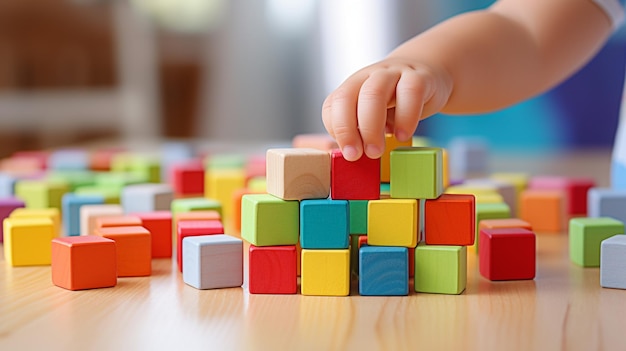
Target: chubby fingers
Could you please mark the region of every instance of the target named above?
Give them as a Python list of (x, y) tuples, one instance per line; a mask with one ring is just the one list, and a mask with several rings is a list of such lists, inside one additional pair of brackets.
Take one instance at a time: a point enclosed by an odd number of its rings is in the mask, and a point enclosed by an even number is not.
[(406, 70), (402, 75), (396, 87), (396, 102), (394, 114), (394, 128), (393, 132), (396, 138), (401, 141), (407, 141), (413, 134), (417, 126), (422, 115), (424, 106), (431, 97), (433, 88), (429, 81), (423, 78), (421, 74), (413, 70)]

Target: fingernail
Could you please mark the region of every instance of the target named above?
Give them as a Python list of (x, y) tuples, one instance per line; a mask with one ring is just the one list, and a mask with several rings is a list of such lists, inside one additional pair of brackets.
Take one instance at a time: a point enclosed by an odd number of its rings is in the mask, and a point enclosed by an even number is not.
[(345, 159), (350, 160), (355, 160), (357, 157), (357, 151), (355, 147), (348, 145), (342, 149), (342, 153)]
[(371, 144), (366, 146), (366, 154), (371, 158), (378, 158), (382, 154), (381, 150), (378, 146)]

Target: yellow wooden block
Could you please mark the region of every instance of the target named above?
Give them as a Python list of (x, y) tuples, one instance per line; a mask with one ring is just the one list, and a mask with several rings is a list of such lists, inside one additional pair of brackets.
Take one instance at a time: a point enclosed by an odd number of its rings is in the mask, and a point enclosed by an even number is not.
[(57, 237), (61, 235), (61, 217), (59, 209), (57, 208), (34, 209), (30, 208), (18, 208), (11, 212), (9, 216), (11, 218), (48, 218), (53, 222), (54, 226), (54, 237)]
[(214, 199), (218, 201), (222, 204), (222, 215), (225, 220), (227, 220), (231, 218), (233, 211), (233, 194), (238, 190), (245, 187), (246, 185), (245, 171), (237, 169), (216, 169), (205, 172), (205, 198)]
[(258, 177), (253, 177), (249, 179), (248, 179), (247, 183), (246, 188), (253, 192), (266, 192), (267, 186), (267, 184), (266, 177), (256, 176)]
[(4, 253), (6, 262), (12, 266), (51, 265), (52, 240), (55, 236), (54, 222), (48, 218), (39, 217), (33, 218), (13, 218), (9, 217), (3, 221), (4, 239)]
[(347, 296), (350, 292), (350, 249), (328, 250), (322, 250), (302, 249), (301, 256), (301, 291), (302, 295), (328, 296)]
[(418, 239), (417, 231), (419, 227), (418, 223), (419, 213), (419, 201), (412, 199), (382, 199), (380, 200), (370, 200), (368, 206), (368, 244), (380, 246), (399, 246), (413, 248), (417, 245)]
[(442, 147), (442, 169), (443, 177), (442, 181), (444, 190), (450, 186), (449, 173), (449, 162), (448, 153), (446, 149)]
[(529, 175), (524, 173), (494, 173), (489, 177), (492, 179), (507, 182), (514, 185), (518, 200), (522, 191), (526, 189), (529, 181)]
[(385, 150), (381, 158), (381, 182), (386, 183), (390, 182), (390, 152), (398, 147), (405, 146), (412, 146), (412, 139), (405, 142), (401, 142), (397, 140), (393, 134), (387, 133), (385, 136)]
[(476, 203), (500, 203), (504, 202), (503, 197), (498, 193), (496, 189), (484, 186), (480, 186), (474, 187), (470, 185), (457, 185), (455, 186), (451, 186), (446, 189), (444, 193), (453, 194), (471, 194), (475, 196)]

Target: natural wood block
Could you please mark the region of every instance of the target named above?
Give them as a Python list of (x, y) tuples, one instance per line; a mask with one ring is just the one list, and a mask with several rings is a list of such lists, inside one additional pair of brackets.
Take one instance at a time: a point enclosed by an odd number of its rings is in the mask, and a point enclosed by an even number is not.
[(544, 190), (559, 190), (564, 193), (565, 211), (568, 215), (587, 215), (587, 193), (595, 184), (595, 180), (591, 178), (579, 177), (553, 176), (535, 176), (530, 179), (528, 186), (529, 189)]
[(96, 220), (101, 217), (110, 216), (118, 216), (123, 215), (123, 210), (121, 206), (116, 204), (105, 204), (103, 205), (84, 205), (80, 207), (80, 235), (93, 235), (95, 232), (96, 224)]
[(626, 222), (626, 196), (626, 190), (621, 190), (609, 188), (591, 188), (588, 193), (588, 217), (611, 217), (619, 220), (623, 222)]
[(81, 195), (73, 193), (65, 193), (62, 198), (62, 211), (64, 232), (66, 236), (78, 236), (81, 234), (80, 229), (80, 208), (85, 205), (99, 205), (104, 204), (104, 197), (97, 195)]
[(76, 237), (66, 237), (53, 239), (51, 244), (52, 248), (51, 268), (53, 284), (69, 290), (78, 290), (111, 287), (117, 285), (117, 270), (116, 245), (113, 240), (97, 236), (78, 236)]
[(439, 197), (443, 192), (443, 183), (442, 152), (440, 148), (413, 147), (400, 147), (391, 152), (391, 170), (390, 193), (392, 198), (432, 199)]
[(249, 253), (249, 272), (248, 286), (249, 292), (253, 294), (295, 294), (297, 291), (297, 251), (295, 245), (257, 247), (250, 244)]
[(560, 233), (566, 228), (565, 194), (559, 190), (541, 190), (527, 189), (522, 192), (520, 199), (520, 218), (530, 223), (535, 232)]
[(380, 198), (380, 159), (371, 159), (364, 155), (358, 160), (352, 162), (345, 160), (340, 150), (336, 149), (331, 151), (331, 198), (339, 200), (372, 200)]
[(349, 246), (349, 209), (347, 200), (317, 199), (303, 200), (300, 203), (300, 243), (303, 249), (347, 249)]
[(368, 220), (368, 208), (369, 200), (349, 200), (349, 231), (351, 235), (367, 234)]
[(520, 228), (532, 231), (532, 225), (526, 221), (522, 220), (518, 218), (505, 218), (503, 219), (486, 219), (480, 221), (479, 230), (486, 229), (492, 229), (515, 228)]
[(328, 198), (330, 191), (330, 156), (328, 152), (306, 148), (269, 149), (266, 154), (267, 166), (267, 192), (277, 197), (286, 200), (320, 199)]
[(195, 236), (188, 237), (183, 240), (183, 253), (185, 270), (183, 272), (183, 281), (187, 284), (197, 289), (211, 289), (235, 287), (240, 287), (243, 283), (243, 243), (241, 239), (222, 234), (215, 235)]
[(359, 291), (360, 295), (373, 296), (408, 296), (409, 290), (408, 248), (404, 247), (380, 247), (366, 245), (359, 249)]
[(15, 196), (21, 199), (25, 202), (27, 208), (37, 209), (52, 208), (56, 208), (61, 209), (62, 205), (62, 195), (69, 191), (69, 187), (67, 183), (55, 181), (41, 180), (18, 180), (15, 185)]
[(8, 265), (15, 266), (51, 265), (51, 241), (55, 236), (55, 232), (54, 223), (49, 218), (12, 218), (10, 217), (3, 220), (4, 240), (4, 258)]
[(424, 232), (426, 244), (433, 245), (451, 245), (464, 246), (473, 245), (475, 238), (475, 199), (473, 195), (453, 194), (442, 194), (438, 199), (429, 199), (425, 201), (425, 209)]
[(508, 206), (504, 203), (498, 203), (494, 204), (476, 204), (475, 208), (476, 212), (476, 227), (475, 231), (476, 235), (475, 241), (473, 247), (478, 254), (480, 236), (480, 232), (479, 228), (482, 220), (501, 219), (510, 218), (510, 210)]
[(143, 212), (164, 211), (169, 211), (171, 207), (171, 203), (174, 199), (174, 192), (171, 186), (167, 184), (147, 183), (139, 184), (125, 186), (122, 190), (120, 196), (120, 202), (125, 214), (131, 214)]
[(199, 161), (188, 161), (172, 165), (170, 169), (170, 183), (172, 186), (176, 196), (198, 196), (204, 194), (205, 176), (205, 170), (202, 162), (198, 160)]
[(383, 199), (369, 201), (368, 210), (368, 241), (369, 245), (380, 246), (391, 246), (416, 247), (418, 240), (418, 230), (419, 226), (418, 222), (419, 204), (417, 200), (401, 199)]
[(187, 220), (185, 221), (179, 221), (177, 229), (177, 260), (179, 271), (183, 272), (183, 257), (182, 242), (185, 237), (194, 236), (218, 234), (224, 234), (224, 228), (221, 221), (217, 220), (199, 220), (195, 221)]
[(500, 228), (496, 229), (481, 229), (480, 234), (480, 238), (481, 244), (479, 248), (479, 270), (482, 276), (490, 280), (517, 280), (534, 279), (536, 266), (536, 244), (535, 233), (529, 230), (521, 228)]
[(412, 140), (402, 142), (398, 141), (392, 133), (385, 133), (385, 149), (380, 159), (381, 175), (381, 182), (386, 183), (390, 183), (390, 153), (394, 150), (399, 147), (408, 147), (412, 146)]
[(217, 200), (222, 204), (222, 207), (224, 220), (230, 220), (234, 211), (232, 198), (235, 191), (244, 187), (246, 183), (245, 172), (243, 169), (238, 169), (234, 170), (228, 169), (223, 170), (213, 170), (205, 172), (205, 197)]
[[(11, 197), (0, 197), (0, 223), (6, 218), (15, 210), (19, 208), (25, 208), (25, 202), (17, 198)], [(3, 242), (3, 230), (1, 225), (0, 228), (0, 242)]]
[(350, 249), (320, 250), (316, 250), (302, 249), (301, 274), (301, 291), (302, 295), (328, 296), (348, 296), (350, 292)]
[(615, 235), (606, 239), (601, 242), (600, 274), (600, 286), (607, 288), (626, 289), (626, 235)]
[(123, 227), (100, 227), (95, 230), (95, 234), (115, 241), (116, 246), (117, 268), (118, 277), (147, 276), (151, 275), (152, 271), (151, 266), (151, 236), (149, 231), (143, 227), (139, 226), (127, 226)]
[(248, 242), (256, 246), (294, 245), (298, 242), (299, 236), (299, 202), (292, 200), (284, 200), (269, 194), (248, 194), (243, 196), (242, 203), (242, 219), (241, 236)]
[(292, 140), (292, 148), (309, 148), (316, 149), (322, 151), (328, 152), (339, 147), (335, 140), (327, 133), (313, 133), (309, 134), (300, 134), (295, 136)]
[(137, 213), (133, 214), (141, 219), (141, 225), (149, 231), (151, 235), (152, 258), (168, 258), (172, 257), (172, 239), (171, 235), (172, 221), (172, 216), (170, 211), (155, 211), (153, 212)]
[(608, 217), (588, 218), (590, 217), (583, 217), (579, 218), (572, 218), (569, 222), (569, 248), (570, 260), (580, 266), (585, 267), (598, 267), (600, 264), (600, 254), (601, 242), (617, 234), (624, 234), (624, 223), (616, 219)]
[(467, 250), (465, 246), (435, 245), (428, 245), (421, 243), (416, 247), (415, 254), (415, 267), (414, 288), (416, 292), (427, 293), (450, 294), (458, 295), (465, 290), (467, 278)]
[(450, 175), (452, 179), (459, 179), (474, 178), (487, 175), (489, 168), (489, 146), (487, 141), (483, 138), (471, 137), (457, 137), (450, 141), (447, 148), (449, 154), (450, 170)]
[(117, 216), (106, 216), (100, 217), (95, 220), (95, 225), (96, 229), (98, 228), (113, 227), (142, 226), (142, 220), (138, 216), (134, 215), (119, 215)]

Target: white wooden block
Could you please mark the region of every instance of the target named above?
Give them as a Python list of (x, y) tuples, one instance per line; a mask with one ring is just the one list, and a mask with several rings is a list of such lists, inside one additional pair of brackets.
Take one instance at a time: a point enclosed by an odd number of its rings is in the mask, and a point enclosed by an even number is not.
[(602, 241), (601, 245), (600, 270), (600, 284), (602, 287), (609, 288), (626, 289), (626, 235), (615, 235)]
[(58, 150), (51, 153), (48, 159), (48, 168), (52, 170), (88, 170), (90, 161), (88, 152), (84, 150), (72, 149), (68, 149), (66, 150)]
[(475, 177), (484, 176), (488, 174), (488, 161), (489, 156), (488, 151), (488, 144), (485, 139), (478, 137), (458, 137), (451, 140), (448, 146), (449, 170), (451, 179), (455, 180), (464, 179)]
[(192, 236), (183, 239), (183, 281), (187, 284), (198, 289), (210, 289), (234, 287), (240, 287), (243, 283), (243, 240), (224, 234), (214, 234), (216, 235)]
[(100, 217), (111, 216), (116, 216), (124, 214), (123, 209), (121, 205), (113, 204), (103, 204), (101, 205), (84, 205), (80, 207), (80, 235), (94, 235), (94, 231), (96, 223), (96, 219)]
[(120, 200), (124, 213), (128, 214), (170, 210), (172, 202), (174, 198), (174, 193), (173, 189), (170, 185), (166, 184), (144, 183), (146, 184), (137, 184), (125, 186), (121, 191)]
[(330, 154), (327, 152), (309, 148), (286, 148), (282, 149), (269, 149), (266, 154), (267, 192), (270, 194), (285, 200), (322, 199), (327, 198), (330, 193)]

